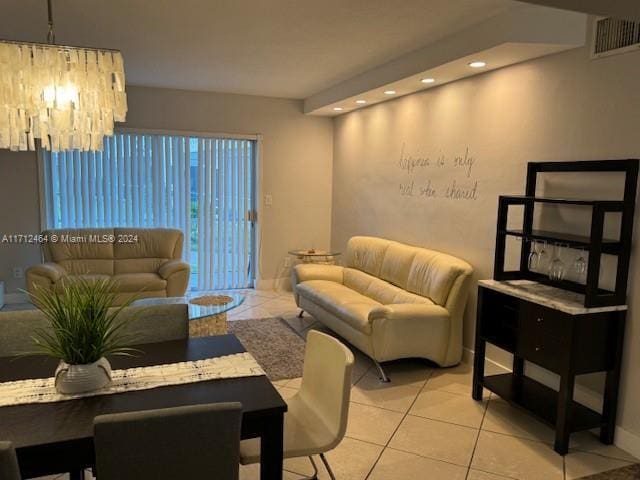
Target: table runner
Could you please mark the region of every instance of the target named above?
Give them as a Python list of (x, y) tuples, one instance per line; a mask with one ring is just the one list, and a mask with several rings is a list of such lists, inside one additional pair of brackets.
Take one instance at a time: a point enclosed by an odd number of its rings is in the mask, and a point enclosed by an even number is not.
[(216, 379), (235, 378), (266, 375), (251, 353), (244, 352), (214, 358), (169, 364), (141, 367), (112, 371), (112, 384), (102, 389), (85, 393), (69, 395), (60, 393), (55, 389), (54, 378), (32, 379), (0, 383), (0, 407), (25, 404), (58, 402), (92, 396), (113, 394), (131, 391), (151, 389), (166, 386), (207, 381)]

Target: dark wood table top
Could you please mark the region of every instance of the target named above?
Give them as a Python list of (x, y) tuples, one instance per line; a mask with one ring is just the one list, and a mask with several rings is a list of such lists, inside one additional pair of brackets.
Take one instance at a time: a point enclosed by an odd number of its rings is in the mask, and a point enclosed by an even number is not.
[[(55, 444), (93, 438), (93, 420), (96, 415), (188, 405), (232, 401), (240, 401), (243, 406), (243, 437), (251, 437), (251, 422), (272, 414), (282, 414), (288, 407), (266, 376), (258, 376), (216, 380), (163, 387), (153, 389), (89, 397), (61, 402), (9, 406), (0, 408), (0, 440), (11, 440), (17, 449)], [(245, 348), (234, 335), (223, 335), (137, 346), (144, 352), (137, 357), (112, 357), (110, 361), (114, 369), (121, 369), (203, 359), (244, 352)], [(0, 382), (52, 376), (57, 364), (55, 360), (43, 357), (26, 357), (16, 359), (0, 358)]]

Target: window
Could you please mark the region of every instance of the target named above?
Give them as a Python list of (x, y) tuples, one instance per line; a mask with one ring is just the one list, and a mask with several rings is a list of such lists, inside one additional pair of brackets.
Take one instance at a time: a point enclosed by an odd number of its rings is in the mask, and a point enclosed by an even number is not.
[(131, 133), (119, 133), (105, 139), (103, 152), (83, 152), (73, 151), (57, 153), (43, 152), (43, 170), (46, 228), (154, 227), (168, 227), (181, 229), (185, 237), (183, 257), (191, 264), (192, 274), (190, 288), (201, 290), (248, 287), (253, 285), (255, 240), (251, 213), (255, 207), (255, 170), (256, 140), (246, 139)]

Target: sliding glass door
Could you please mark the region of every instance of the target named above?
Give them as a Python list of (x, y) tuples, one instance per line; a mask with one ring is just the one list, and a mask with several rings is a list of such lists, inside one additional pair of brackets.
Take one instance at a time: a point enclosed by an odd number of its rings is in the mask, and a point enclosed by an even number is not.
[(75, 151), (56, 153), (42, 152), (42, 173), (44, 200), (44, 223), (47, 228), (142, 227), (170, 227), (182, 230), (185, 236), (183, 257), (190, 262), (192, 270), (190, 288), (201, 290), (253, 287), (255, 242), (254, 228), (256, 140), (195, 136), (120, 133), (105, 139), (103, 151), (82, 153)]

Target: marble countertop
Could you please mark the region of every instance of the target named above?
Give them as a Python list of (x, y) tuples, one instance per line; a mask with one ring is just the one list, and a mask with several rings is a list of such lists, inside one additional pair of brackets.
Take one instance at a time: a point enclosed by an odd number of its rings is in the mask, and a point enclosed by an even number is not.
[(541, 284), (537, 282), (529, 280), (511, 280), (507, 281), (487, 280), (479, 280), (479, 285), (490, 289), (511, 295), (515, 297), (574, 315), (627, 310), (627, 305), (622, 305), (588, 308), (584, 307), (584, 295), (550, 286)]

